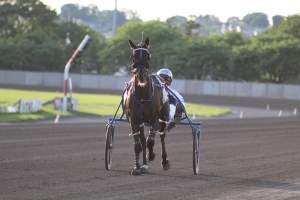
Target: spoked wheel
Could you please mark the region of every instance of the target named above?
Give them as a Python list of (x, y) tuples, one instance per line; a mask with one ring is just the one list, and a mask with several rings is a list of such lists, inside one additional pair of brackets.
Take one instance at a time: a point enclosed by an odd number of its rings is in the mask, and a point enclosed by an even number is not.
[(106, 135), (105, 152), (105, 166), (106, 170), (110, 170), (111, 169), (112, 161), (112, 151), (113, 147), (114, 133), (114, 127), (113, 125), (109, 123), (106, 127)]
[(199, 173), (200, 154), (200, 130), (193, 130), (193, 169), (194, 175), (198, 175)]

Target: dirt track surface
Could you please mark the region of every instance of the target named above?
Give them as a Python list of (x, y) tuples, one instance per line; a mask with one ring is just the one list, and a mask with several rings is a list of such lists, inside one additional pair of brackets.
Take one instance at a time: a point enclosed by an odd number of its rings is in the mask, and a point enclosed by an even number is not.
[(201, 145), (201, 160), (200, 175), (194, 176), (192, 170), (192, 139), (190, 131), (187, 127), (178, 127), (168, 134), (166, 142), (171, 167), (170, 171), (163, 171), (160, 165), (160, 143), (158, 135), (156, 139), (156, 160), (150, 163), (150, 173), (143, 176), (130, 176), (129, 172), (133, 162), (133, 151), (132, 138), (128, 137), (129, 128), (127, 124), (122, 124), (116, 128), (116, 135), (114, 147), (112, 171), (105, 171), (104, 163), (105, 125), (92, 123), (79, 124), (13, 125), (0, 126), (0, 199), (29, 199), (65, 199), (79, 200), (92, 199), (151, 199), (155, 200), (162, 199), (226, 199), (231, 200), (254, 199), (278, 200), (285, 199), (300, 199), (300, 118), (289, 118), (208, 120), (204, 121), (204, 133)]

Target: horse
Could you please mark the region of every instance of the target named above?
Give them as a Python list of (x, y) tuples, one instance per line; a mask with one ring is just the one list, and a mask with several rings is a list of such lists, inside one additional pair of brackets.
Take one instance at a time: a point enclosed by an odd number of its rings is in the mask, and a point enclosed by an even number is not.
[[(148, 172), (147, 160), (152, 161), (156, 157), (153, 150), (155, 142), (155, 134), (159, 131), (162, 147), (162, 152), (161, 154), (162, 158), (161, 165), (164, 170), (168, 170), (170, 166), (170, 162), (167, 158), (166, 146), (165, 145), (166, 127), (169, 120), (169, 105), (167, 93), (165, 89), (156, 76), (150, 74), (150, 67), (149, 63), (151, 55), (149, 49), (149, 38), (146, 38), (144, 42), (136, 45), (129, 39), (129, 44), (132, 50), (131, 58), (132, 62), (131, 66), (132, 76), (127, 88), (127, 96), (124, 103), (124, 110), (131, 128), (131, 135), (133, 138), (133, 143), (135, 156), (133, 169), (131, 171), (131, 175), (140, 175)], [(145, 138), (144, 127), (146, 124), (150, 129), (147, 139)], [(142, 152), (142, 167), (139, 162), (139, 156)], [(148, 149), (148, 155), (146, 152), (146, 146)]]

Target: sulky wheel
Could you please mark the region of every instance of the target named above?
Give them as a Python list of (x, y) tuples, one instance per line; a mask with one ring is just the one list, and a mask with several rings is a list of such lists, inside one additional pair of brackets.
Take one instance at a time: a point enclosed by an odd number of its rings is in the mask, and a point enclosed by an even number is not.
[(199, 173), (200, 154), (200, 138), (201, 136), (200, 129), (194, 129), (193, 132), (193, 169), (194, 175), (198, 175)]
[(105, 151), (105, 166), (106, 170), (110, 170), (111, 169), (112, 161), (112, 151), (113, 147), (114, 133), (114, 127), (113, 125), (109, 123), (106, 127), (106, 134)]

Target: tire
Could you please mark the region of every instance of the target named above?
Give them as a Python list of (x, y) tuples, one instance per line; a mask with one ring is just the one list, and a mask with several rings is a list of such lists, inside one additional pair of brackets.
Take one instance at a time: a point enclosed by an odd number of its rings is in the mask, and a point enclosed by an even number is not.
[(199, 174), (200, 152), (200, 133), (198, 133), (195, 131), (193, 131), (193, 169), (194, 175), (198, 175)]
[(110, 124), (109, 123), (106, 127), (106, 134), (105, 151), (105, 168), (106, 170), (110, 170), (111, 169), (112, 161), (112, 152), (113, 148), (114, 132), (114, 126)]

